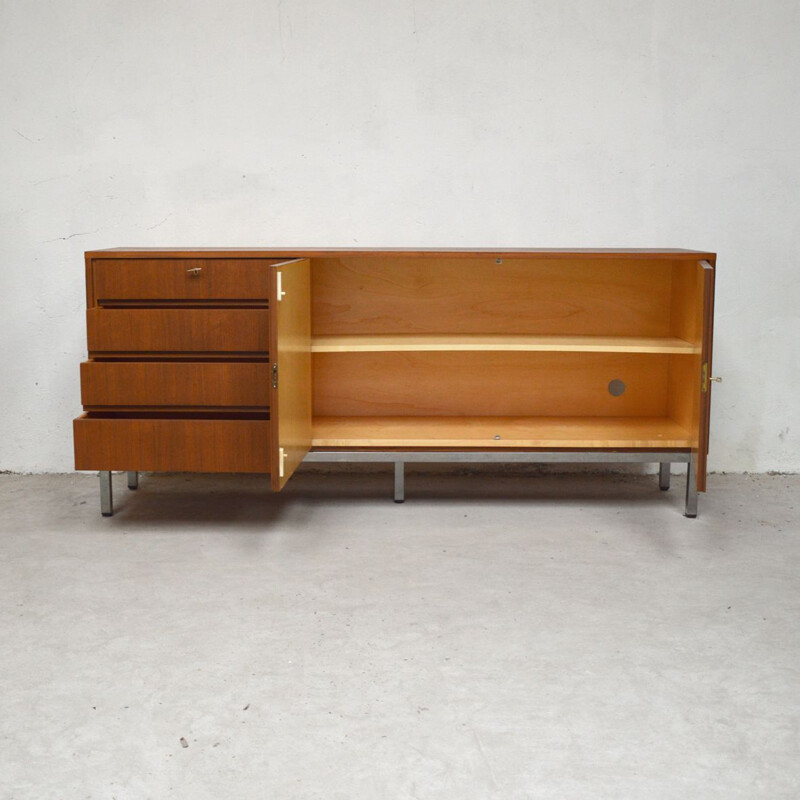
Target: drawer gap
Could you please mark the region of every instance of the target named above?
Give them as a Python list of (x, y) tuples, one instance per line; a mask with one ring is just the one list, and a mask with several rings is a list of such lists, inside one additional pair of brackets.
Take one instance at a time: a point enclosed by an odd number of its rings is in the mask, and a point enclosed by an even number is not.
[(237, 360), (257, 362), (269, 361), (269, 353), (265, 351), (257, 352), (197, 351), (189, 352), (139, 351), (122, 352), (106, 351), (89, 351), (89, 359), (95, 361), (171, 361), (180, 359), (194, 361), (224, 361)]
[(131, 406), (115, 405), (83, 405), (84, 410), (91, 413), (118, 412), (128, 415), (146, 412), (158, 413), (162, 412), (175, 413), (186, 413), (195, 416), (204, 413), (219, 413), (236, 415), (243, 414), (260, 414), (269, 413), (269, 406), (202, 406), (180, 405), (166, 405), (162, 406), (150, 405)]
[(132, 362), (173, 362), (177, 360), (188, 360), (193, 362), (212, 363), (222, 363), (234, 360), (238, 363), (269, 363), (269, 355), (237, 354), (214, 354), (180, 353), (174, 354), (154, 353), (126, 353), (122, 354), (90, 353), (89, 361), (107, 363)]
[(87, 411), (82, 418), (87, 419), (126, 419), (133, 420), (137, 419), (194, 420), (270, 420), (270, 415), (268, 411), (260, 411), (256, 412), (248, 411), (236, 414), (233, 410), (219, 411), (168, 411), (164, 410), (150, 411), (137, 411), (135, 412), (106, 410), (108, 411)]
[(112, 309), (116, 308), (123, 309), (167, 308), (180, 309), (206, 309), (210, 308), (219, 309), (269, 309), (269, 304), (265, 301), (244, 300), (240, 301), (223, 299), (196, 300), (191, 299), (181, 300), (157, 300), (151, 299), (127, 300), (108, 299), (104, 298), (96, 300), (96, 305), (105, 308)]

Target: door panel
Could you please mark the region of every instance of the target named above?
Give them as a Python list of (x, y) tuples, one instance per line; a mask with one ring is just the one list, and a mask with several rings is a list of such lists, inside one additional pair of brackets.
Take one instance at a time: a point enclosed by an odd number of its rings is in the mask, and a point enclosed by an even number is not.
[(271, 381), (270, 414), (272, 423), (271, 464), (273, 490), (280, 491), (302, 461), (311, 446), (312, 430), (310, 276), (310, 263), (308, 259), (300, 259), (271, 266), (270, 290), (270, 325)]
[(703, 493), (706, 489), (707, 458), (709, 447), (709, 439), (712, 362), (715, 267), (708, 261), (699, 261), (700, 276), (699, 281), (702, 299), (702, 339), (700, 384), (701, 384), (698, 445), (696, 456), (697, 462), (697, 489)]

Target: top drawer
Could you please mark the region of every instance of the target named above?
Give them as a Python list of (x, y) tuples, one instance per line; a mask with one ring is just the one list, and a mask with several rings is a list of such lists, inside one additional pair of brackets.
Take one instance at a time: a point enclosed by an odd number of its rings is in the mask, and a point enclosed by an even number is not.
[(118, 301), (149, 301), (158, 300), (181, 301), (268, 300), (268, 267), (279, 261), (268, 259), (235, 259), (209, 258), (199, 259), (127, 258), (123, 259), (104, 258), (92, 260), (92, 278), (96, 305), (113, 304)]

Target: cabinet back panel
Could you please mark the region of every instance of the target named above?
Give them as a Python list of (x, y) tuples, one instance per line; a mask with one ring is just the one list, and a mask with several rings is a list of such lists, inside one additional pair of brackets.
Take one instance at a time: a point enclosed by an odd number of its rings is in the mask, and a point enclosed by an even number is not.
[[(372, 352), (368, 353), (318, 353), (313, 356), (314, 416), (529, 416), (665, 416), (667, 408), (668, 355), (651, 354), (455, 352)], [(620, 379), (626, 386), (623, 394), (614, 397), (609, 391), (609, 382)]]
[(430, 333), (483, 333), (631, 336), (666, 336), (670, 334), (672, 260), (556, 259), (504, 258), (499, 265), (494, 257), (436, 257), (421, 259), (400, 255), (374, 254), (312, 259), (312, 315), (314, 335)]

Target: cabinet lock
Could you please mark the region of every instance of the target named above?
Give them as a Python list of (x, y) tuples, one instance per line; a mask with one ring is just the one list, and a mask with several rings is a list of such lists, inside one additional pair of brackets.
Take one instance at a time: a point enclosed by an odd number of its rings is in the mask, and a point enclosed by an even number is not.
[(721, 383), (723, 379), (720, 377), (709, 377), (708, 372), (708, 363), (706, 362), (702, 364), (701, 387), (701, 392), (708, 392), (709, 384), (711, 382)]

